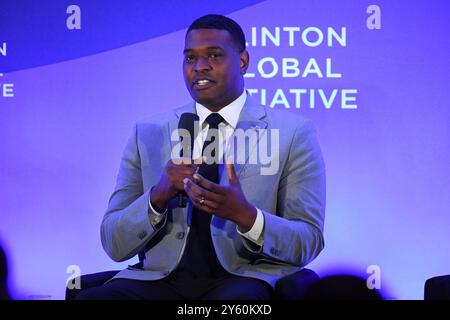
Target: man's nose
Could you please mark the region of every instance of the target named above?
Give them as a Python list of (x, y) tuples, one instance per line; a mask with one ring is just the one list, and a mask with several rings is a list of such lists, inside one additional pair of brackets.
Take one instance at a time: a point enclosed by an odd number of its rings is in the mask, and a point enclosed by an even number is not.
[(197, 72), (206, 71), (211, 70), (211, 66), (209, 63), (208, 59), (202, 58), (204, 57), (199, 57), (196, 61), (195, 65), (194, 66), (194, 70)]

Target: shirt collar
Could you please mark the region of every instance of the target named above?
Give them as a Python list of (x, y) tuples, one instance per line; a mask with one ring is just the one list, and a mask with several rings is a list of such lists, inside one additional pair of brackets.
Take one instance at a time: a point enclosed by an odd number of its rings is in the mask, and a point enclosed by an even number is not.
[[(239, 119), (239, 116), (244, 106), (247, 96), (246, 90), (244, 90), (240, 96), (235, 100), (228, 105), (224, 107), (220, 110), (218, 112), (233, 129), (235, 129)], [(204, 106), (196, 102), (195, 106), (198, 117), (199, 115), (200, 128), (202, 128), (205, 120), (212, 112)]]

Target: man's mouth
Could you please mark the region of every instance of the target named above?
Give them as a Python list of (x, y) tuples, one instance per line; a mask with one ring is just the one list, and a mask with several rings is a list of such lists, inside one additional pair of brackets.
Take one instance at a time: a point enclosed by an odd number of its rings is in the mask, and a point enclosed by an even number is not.
[(194, 86), (193, 84), (194, 89), (201, 90), (206, 89), (214, 85), (215, 83), (215, 81), (208, 79), (199, 79), (194, 81)]

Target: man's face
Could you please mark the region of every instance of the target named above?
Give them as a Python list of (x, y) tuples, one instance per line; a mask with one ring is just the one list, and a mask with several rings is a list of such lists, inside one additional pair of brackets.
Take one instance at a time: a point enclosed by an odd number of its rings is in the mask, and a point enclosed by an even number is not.
[(217, 111), (235, 100), (242, 93), (244, 86), (243, 76), (248, 66), (248, 54), (246, 50), (240, 53), (229, 32), (225, 30), (211, 29), (199, 29), (191, 30), (187, 35), (185, 41), (183, 71), (185, 82), (189, 92), (194, 100), (203, 105), (212, 111)]

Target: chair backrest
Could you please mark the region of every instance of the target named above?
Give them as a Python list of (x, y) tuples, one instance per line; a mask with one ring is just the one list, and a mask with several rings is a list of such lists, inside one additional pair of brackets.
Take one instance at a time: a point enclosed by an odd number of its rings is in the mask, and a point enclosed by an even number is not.
[(1, 246), (0, 247), (0, 300), (8, 300), (11, 298), (10, 297), (7, 286), (7, 262), (6, 255)]
[(427, 280), (426, 280), (424, 288), (424, 300), (450, 300), (450, 275), (439, 276), (433, 277)]

